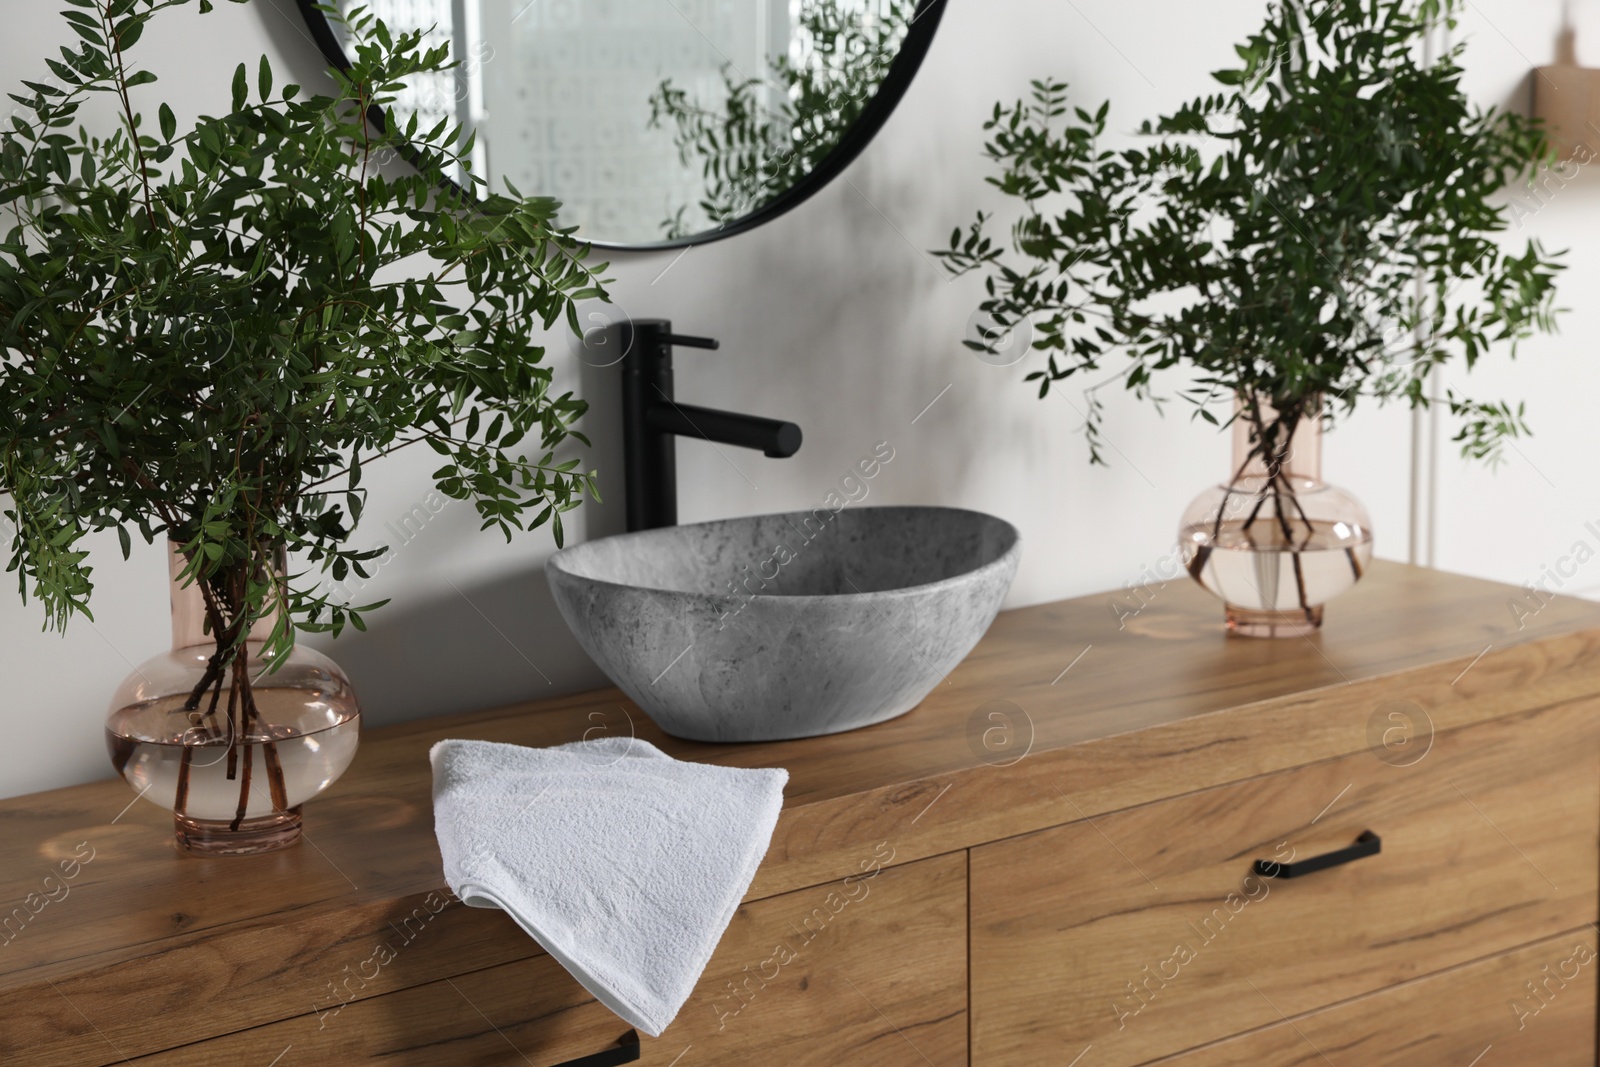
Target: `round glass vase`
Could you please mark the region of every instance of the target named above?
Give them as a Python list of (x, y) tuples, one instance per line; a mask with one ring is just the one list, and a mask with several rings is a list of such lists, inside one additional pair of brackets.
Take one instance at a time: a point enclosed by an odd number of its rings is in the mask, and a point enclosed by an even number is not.
[[(1321, 427), (1314, 402), (1280, 455), (1271, 463), (1262, 457), (1253, 423), (1241, 414), (1233, 422), (1233, 479), (1203, 491), (1186, 509), (1180, 522), (1179, 543), (1187, 571), (1200, 585), (1224, 601), (1228, 632), (1249, 637), (1305, 636), (1321, 627), (1325, 602), (1351, 588), (1366, 573), (1372, 554), (1371, 524), (1364, 507), (1351, 494), (1321, 480)], [(1260, 404), (1262, 423), (1270, 424), (1276, 417), (1268, 405)]]
[(262, 650), (274, 620), (259, 620), (247, 641), (251, 700), (242, 700), (230, 666), (217, 684), (203, 685), (216, 645), (205, 625), (205, 603), (198, 583), (183, 587), (177, 579), (186, 562), (174, 549), (171, 564), (172, 649), (137, 666), (114, 693), (106, 725), (106, 743), (114, 767), (140, 796), (174, 812), (177, 845), (189, 852), (208, 855), (247, 855), (290, 846), (301, 837), (301, 805), (335, 781), (351, 763), (359, 741), (360, 715), (355, 693), (341, 669), (324, 655), (299, 645), (276, 665)]

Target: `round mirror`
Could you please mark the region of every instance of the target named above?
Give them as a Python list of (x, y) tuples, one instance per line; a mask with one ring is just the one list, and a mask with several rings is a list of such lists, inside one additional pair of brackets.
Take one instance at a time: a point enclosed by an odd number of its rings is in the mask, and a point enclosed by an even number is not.
[[(428, 41), (449, 45), (458, 65), (454, 73), (407, 86), (393, 112), (403, 125), (415, 114), (424, 130), (444, 119), (476, 134), (471, 167), (493, 190), (554, 197), (563, 204), (558, 221), (594, 245), (635, 249), (683, 246), (729, 236), (768, 221), (812, 195), (851, 162), (886, 120), (914, 76), (935, 32), (945, 0), (336, 0), (341, 12), (363, 9), (395, 31), (426, 31)], [(329, 62), (343, 69), (346, 28), (320, 10), (318, 0), (299, 0), (312, 34)]]

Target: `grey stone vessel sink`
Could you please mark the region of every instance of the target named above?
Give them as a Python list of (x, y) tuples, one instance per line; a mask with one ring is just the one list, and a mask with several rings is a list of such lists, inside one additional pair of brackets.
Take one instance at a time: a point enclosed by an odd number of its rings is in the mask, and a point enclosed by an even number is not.
[(996, 615), (1019, 565), (1019, 534), (1011, 524), (980, 512), (938, 507), (868, 507), (757, 516), (623, 534), (566, 548), (550, 558), (546, 570), (556, 603), (581, 645), (614, 682), (667, 733), (690, 740), (721, 742), (778, 740), (840, 732), (887, 720), (911, 710), (970, 652)]

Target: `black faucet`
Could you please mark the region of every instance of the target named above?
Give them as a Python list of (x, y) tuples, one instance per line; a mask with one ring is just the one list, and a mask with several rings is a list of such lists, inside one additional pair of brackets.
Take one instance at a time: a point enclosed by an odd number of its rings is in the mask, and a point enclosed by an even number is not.
[(713, 349), (720, 347), (715, 339), (674, 335), (668, 320), (631, 320), (610, 326), (622, 358), (622, 413), (625, 461), (626, 522), (629, 532), (677, 524), (675, 435), (699, 437), (709, 441), (760, 450), (768, 457), (785, 458), (797, 453), (803, 440), (800, 428), (793, 423), (677, 403), (674, 393), (672, 359), (673, 346)]

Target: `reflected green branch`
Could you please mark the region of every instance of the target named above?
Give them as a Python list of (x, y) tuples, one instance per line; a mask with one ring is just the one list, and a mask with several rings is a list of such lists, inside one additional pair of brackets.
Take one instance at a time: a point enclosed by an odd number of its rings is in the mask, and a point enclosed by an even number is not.
[[(723, 100), (708, 107), (668, 77), (650, 97), (652, 129), (670, 125), (681, 162), (701, 175), (705, 188), (698, 206), (709, 226), (723, 227), (780, 196), (813, 170), (832, 151), (872, 98), (894, 60), (916, 11), (913, 0), (803, 0), (790, 54), (769, 58), (770, 79), (744, 78), (729, 63), (722, 68)], [(683, 237), (701, 228), (691, 216), (693, 205), (683, 204), (661, 223), (667, 238)]]

